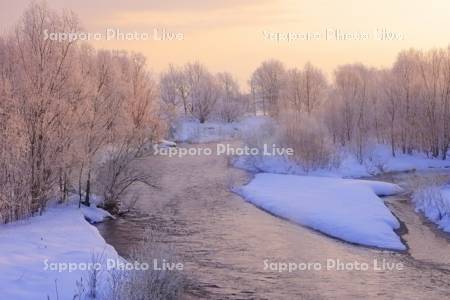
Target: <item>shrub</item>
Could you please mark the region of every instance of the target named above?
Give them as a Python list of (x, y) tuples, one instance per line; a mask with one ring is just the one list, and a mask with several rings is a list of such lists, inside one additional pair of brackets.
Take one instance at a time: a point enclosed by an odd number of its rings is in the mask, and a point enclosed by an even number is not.
[(306, 115), (294, 116), (286, 113), (281, 119), (278, 131), (279, 144), (284, 147), (288, 147), (294, 149), (294, 154), (291, 158), (296, 162), (307, 172), (318, 169), (326, 169), (335, 167), (339, 164), (339, 159), (333, 146), (330, 141), (328, 133), (325, 127), (311, 117)]
[(426, 217), (432, 221), (439, 224), (442, 219), (450, 217), (450, 200), (443, 196), (442, 192), (442, 188), (447, 178), (442, 176), (435, 176), (425, 179), (417, 179), (415, 182), (415, 188), (412, 197), (414, 203), (417, 211), (422, 211)]
[(115, 271), (111, 272), (110, 281), (110, 294), (108, 299), (115, 300), (120, 300), (124, 299), (131, 300), (152, 300), (179, 299), (185, 287), (186, 283), (183, 273), (176, 270), (153, 270), (153, 260), (161, 262), (163, 259), (168, 262), (179, 262), (174, 250), (170, 245), (163, 241), (160, 235), (151, 230), (146, 230), (143, 241), (137, 245), (130, 256), (129, 261), (145, 262), (149, 264), (150, 268), (146, 271), (140, 270), (124, 271)]

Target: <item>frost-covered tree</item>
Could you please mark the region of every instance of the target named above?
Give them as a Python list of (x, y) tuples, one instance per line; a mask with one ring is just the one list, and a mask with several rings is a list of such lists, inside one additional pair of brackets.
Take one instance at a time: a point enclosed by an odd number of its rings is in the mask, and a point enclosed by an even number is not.
[(15, 71), (11, 82), (15, 84), (13, 97), (18, 105), (19, 116), (24, 124), (22, 133), (25, 137), (26, 149), (28, 158), (27, 167), (30, 177), (31, 211), (35, 212), (40, 211), (44, 208), (46, 200), (50, 195), (54, 183), (57, 179), (57, 164), (64, 153), (65, 139), (58, 139), (58, 132), (70, 105), (66, 101), (74, 91), (70, 84), (74, 62), (73, 56), (75, 47), (74, 43), (70, 41), (55, 41), (44, 38), (44, 31), (72, 32), (77, 31), (79, 27), (76, 16), (66, 13), (58, 14), (48, 9), (45, 3), (40, 4), (32, 3), (15, 29), (10, 62), (14, 64)]
[(185, 68), (186, 76), (189, 91), (189, 101), (188, 108), (191, 115), (197, 119), (201, 123), (205, 122), (214, 110), (219, 98), (219, 90), (216, 78), (206, 69), (206, 67), (197, 62), (188, 64)]
[(203, 123), (210, 117), (216, 108), (219, 98), (219, 85), (216, 78), (209, 72), (205, 66), (197, 62), (193, 63), (189, 63), (182, 67), (178, 68), (173, 66), (169, 66), (169, 70), (161, 75), (159, 87), (160, 91), (160, 99), (163, 106), (163, 110), (168, 117), (169, 122), (173, 122), (177, 116), (181, 115), (193, 117)]
[(219, 118), (226, 122), (231, 122), (236, 121), (245, 113), (246, 109), (245, 101), (243, 96), (240, 91), (239, 85), (230, 73), (224, 72), (216, 75), (217, 82), (219, 91), (219, 100), (216, 109)]
[(276, 117), (278, 116), (282, 94), (282, 91), (285, 84), (285, 69), (282, 63), (277, 60), (269, 60), (263, 62), (253, 73), (250, 80), (251, 89), (255, 103), (255, 108), (262, 111), (263, 115), (268, 115)]
[(282, 96), (286, 107), (299, 113), (306, 112), (309, 116), (315, 111), (317, 111), (326, 98), (328, 91), (328, 83), (322, 71), (316, 68), (309, 63), (307, 63), (303, 70), (293, 69), (288, 70), (285, 75), (283, 91)]
[(188, 104), (189, 88), (187, 80), (186, 74), (183, 70), (172, 65), (169, 65), (169, 70), (161, 74), (160, 79), (160, 95), (161, 101), (164, 106), (164, 110), (168, 115), (171, 121), (182, 111), (183, 115), (187, 117), (188, 111)]
[(156, 85), (148, 72), (143, 56), (114, 51), (99, 51), (69, 40), (57, 41), (45, 38), (45, 32), (75, 32), (79, 30), (77, 17), (70, 13), (53, 11), (46, 6), (45, 2), (37, 3), (32, 2), (15, 29), (0, 39), (0, 138), (0, 222), (7, 222), (41, 212), (50, 198), (59, 198), (62, 202), (78, 186), (78, 193), (85, 196), (84, 200), (88, 205), (92, 186), (99, 187), (98, 170), (102, 164), (102, 155), (113, 149), (108, 154), (120, 152), (126, 149), (131, 154), (114, 174), (122, 179), (109, 185), (122, 192), (129, 186), (122, 182), (134, 182), (142, 176), (125, 171), (128, 164), (140, 154), (148, 141), (156, 139), (160, 131), (159, 110)]
[(321, 105), (326, 95), (327, 91), (327, 82), (323, 72), (319, 69), (315, 67), (310, 63), (307, 63), (304, 68), (302, 73), (303, 77), (304, 104), (306, 112), (310, 114)]

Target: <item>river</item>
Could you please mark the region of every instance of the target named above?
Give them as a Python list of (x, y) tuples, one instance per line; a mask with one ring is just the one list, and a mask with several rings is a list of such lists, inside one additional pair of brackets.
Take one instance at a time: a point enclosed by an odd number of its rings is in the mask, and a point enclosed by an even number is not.
[[(178, 158), (150, 157), (139, 163), (140, 167), (150, 170), (158, 188), (138, 187), (139, 201), (134, 211), (126, 216), (100, 224), (98, 228), (106, 241), (115, 247), (120, 254), (126, 257), (133, 247), (142, 237), (145, 228), (150, 227), (163, 233), (176, 250), (184, 265), (185, 273), (190, 283), (185, 294), (185, 298), (224, 299), (444, 299), (450, 296), (450, 242), (448, 236), (415, 212), (407, 194), (385, 198), (386, 203), (404, 225), (400, 232), (409, 249), (400, 253), (349, 244), (323, 235), (315, 231), (276, 217), (259, 209), (230, 191), (230, 185), (243, 185), (252, 177), (248, 173), (231, 167), (225, 157), (208, 156)], [(317, 263), (325, 267), (320, 270), (309, 270), (286, 272), (265, 269), (265, 262)], [(354, 267), (355, 263), (371, 265), (368, 271), (325, 269), (329, 261), (348, 263)], [(386, 175), (378, 178), (407, 187), (409, 181), (416, 173)], [(374, 270), (373, 263), (402, 266), (402, 270)], [(211, 144), (202, 146), (215, 147)]]

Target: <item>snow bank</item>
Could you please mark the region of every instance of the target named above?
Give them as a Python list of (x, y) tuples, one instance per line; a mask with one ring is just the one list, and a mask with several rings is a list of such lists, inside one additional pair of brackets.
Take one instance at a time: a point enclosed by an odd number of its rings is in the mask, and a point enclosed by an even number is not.
[(178, 145), (175, 142), (163, 139), (159, 141), (158, 146), (158, 147), (165, 148), (163, 147), (168, 148), (175, 147)]
[(175, 141), (179, 142), (200, 143), (204, 143), (215, 142), (234, 139), (241, 137), (244, 134), (258, 130), (258, 128), (271, 121), (268, 117), (258, 116), (254, 116), (250, 117), (247, 117), (238, 122), (229, 123), (217, 122), (207, 122), (202, 124), (195, 120), (179, 120), (175, 126), (173, 134)]
[(102, 222), (106, 219), (111, 218), (109, 219), (114, 219), (115, 217), (105, 210), (102, 209), (95, 206), (95, 204), (91, 204), (91, 206), (89, 207), (82, 205), (80, 209), (87, 221), (93, 224)]
[(375, 175), (388, 172), (401, 172), (419, 170), (446, 168), (450, 168), (450, 160), (444, 160), (437, 158), (429, 158), (423, 153), (404, 154), (398, 151), (397, 150), (395, 158), (392, 156), (390, 146), (378, 144), (372, 147), (370, 153), (367, 153), (363, 164), (360, 164), (353, 155), (346, 153), (338, 171), (340, 175), (348, 177), (357, 177)]
[(433, 186), (428, 186), (418, 190), (413, 193), (412, 199), (415, 204), (417, 212), (422, 212), (429, 220), (438, 225), (439, 228), (447, 232), (450, 232), (450, 187), (448, 186), (443, 187)]
[(41, 216), (34, 217), (27, 220), (0, 226), (0, 239), (1, 243), (0, 254), (0, 287), (2, 299), (19, 299), (23, 300), (30, 299), (57, 299), (56, 287), (58, 291), (58, 299), (72, 299), (76, 293), (76, 282), (83, 278), (85, 285), (88, 280), (88, 271), (79, 270), (58, 272), (54, 267), (56, 263), (75, 263), (80, 265), (93, 263), (93, 255), (101, 255), (105, 259), (120, 259), (115, 249), (106, 243), (97, 230), (85, 220), (84, 213), (96, 218), (103, 214), (92, 207), (81, 210), (77, 209), (73, 206), (50, 208)]
[(64, 203), (59, 203), (58, 199), (53, 199), (46, 204), (50, 208), (58, 208), (75, 209), (75, 210), (79, 209), (89, 223), (94, 224), (102, 222), (108, 219), (115, 219), (115, 217), (105, 210), (97, 206), (103, 206), (103, 197), (91, 193), (90, 200), (90, 207), (83, 205), (79, 208), (79, 196), (75, 194), (71, 194), (68, 198)]
[(399, 186), (388, 183), (369, 181), (333, 178), (274, 174), (262, 173), (256, 175), (254, 179), (247, 185), (237, 190), (241, 195), (254, 204), (276, 215), (322, 232), (331, 236), (350, 242), (358, 244), (396, 250), (403, 250), (406, 248), (393, 230), (400, 227), (398, 220), (392, 214), (377, 195), (391, 195), (402, 191)]
[(389, 172), (401, 172), (418, 170), (437, 169), (450, 168), (450, 160), (444, 160), (426, 157), (424, 154), (416, 153), (410, 155), (398, 153), (395, 157), (392, 156), (389, 147), (385, 145), (375, 145), (362, 164), (358, 162), (354, 155), (342, 149), (337, 151), (343, 152), (340, 154), (341, 160), (338, 167), (327, 169), (320, 169), (307, 172), (300, 165), (286, 157), (256, 156), (252, 157), (248, 156), (235, 157), (234, 162), (234, 166), (252, 172), (262, 172), (282, 174), (305, 175), (354, 178), (371, 176)]

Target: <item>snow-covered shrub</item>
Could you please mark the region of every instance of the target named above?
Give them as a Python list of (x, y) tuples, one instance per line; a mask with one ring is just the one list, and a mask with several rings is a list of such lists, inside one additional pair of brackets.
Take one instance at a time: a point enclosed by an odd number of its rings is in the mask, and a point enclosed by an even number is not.
[[(90, 268), (87, 272), (87, 277), (82, 277), (76, 281), (76, 288), (72, 299), (77, 300), (151, 300), (180, 299), (187, 283), (185, 276), (182, 270), (176, 269), (169, 270), (167, 267), (169, 263), (173, 269), (174, 264), (181, 262), (172, 246), (166, 243), (163, 235), (159, 234), (152, 230), (148, 229), (144, 232), (142, 241), (135, 245), (130, 255), (126, 261), (121, 258), (117, 258), (114, 266), (109, 262), (103, 253), (96, 253), (92, 254), (92, 260), (90, 263), (94, 266), (99, 265), (103, 268)], [(135, 266), (132, 268), (128, 267), (131, 265)], [(166, 267), (162, 267), (163, 262)]]
[(373, 145), (369, 148), (371, 149), (370, 151), (366, 151), (366, 159), (362, 161), (364, 165), (368, 174), (373, 175), (381, 174), (386, 172), (386, 169), (388, 157), (376, 151), (376, 147)]
[(416, 211), (421, 212), (431, 221), (446, 231), (450, 231), (450, 194), (448, 189), (443, 184), (445, 178), (437, 176), (435, 176), (430, 179), (415, 182), (417, 186), (413, 193), (412, 198), (416, 208)]
[(216, 109), (216, 113), (219, 119), (224, 122), (230, 123), (238, 121), (244, 115), (245, 111), (245, 104), (243, 100), (242, 101), (243, 97), (238, 97), (240, 98), (234, 98), (231, 100), (227, 102), (228, 101), (223, 101), (218, 104)]
[(171, 134), (170, 138), (172, 138), (178, 142), (191, 142), (199, 139), (200, 132), (199, 129), (199, 123), (193, 120), (186, 118), (179, 118), (174, 121), (171, 125)]
[(251, 148), (255, 148), (262, 149), (265, 144), (271, 143), (275, 143), (277, 140), (276, 136), (277, 132), (276, 125), (272, 120), (272, 122), (266, 121), (268, 122), (261, 123), (257, 126), (250, 127), (245, 130), (242, 134), (242, 138), (245, 144)]
[(325, 127), (313, 118), (306, 115), (296, 116), (287, 114), (283, 116), (278, 132), (279, 144), (284, 147), (291, 147), (294, 151), (294, 155), (290, 158), (296, 162), (307, 172), (318, 169), (329, 169), (338, 165), (339, 160), (334, 147), (330, 141), (328, 133)]
[[(263, 150), (264, 144), (275, 143), (276, 126), (272, 118), (265, 118), (258, 121), (260, 122), (255, 122), (257, 117), (248, 119), (252, 122), (245, 122), (251, 124), (245, 124), (242, 128), (241, 134), (240, 136), (244, 145), (250, 148), (254, 148), (259, 149), (260, 154)], [(270, 166), (266, 167), (268, 158), (260, 155), (245, 155), (243, 156), (235, 156), (229, 157), (229, 163), (238, 168), (253, 172), (274, 172)]]
[[(97, 179), (97, 188), (104, 198), (103, 208), (114, 214), (119, 213), (124, 210), (123, 206), (124, 200), (130, 198), (127, 192), (130, 190), (127, 188), (136, 183), (145, 181), (147, 176), (144, 175), (134, 169), (129, 162), (122, 158), (111, 159), (104, 163), (100, 169)], [(132, 195), (131, 198), (135, 199)]]
[(137, 196), (132, 191), (131, 187), (137, 183), (141, 183), (153, 187), (150, 174), (144, 169), (139, 167), (139, 160), (149, 155), (143, 148), (144, 143), (131, 144), (123, 143), (120, 148), (116, 147), (108, 151), (108, 155), (100, 165), (96, 173), (95, 184), (96, 191), (104, 199), (103, 204), (103, 208), (113, 214), (115, 214), (130, 210), (137, 200)]
[(120, 300), (124, 299), (131, 300), (151, 300), (180, 299), (186, 284), (186, 280), (181, 270), (154, 270), (154, 261), (157, 261), (159, 265), (164, 261), (168, 263), (180, 263), (179, 259), (175, 253), (175, 250), (164, 242), (161, 236), (150, 230), (146, 230), (143, 241), (136, 246), (128, 260), (132, 262), (148, 263), (150, 267), (148, 270), (112, 271), (110, 274), (109, 288), (110, 294), (107, 299), (114, 300)]
[(281, 155), (270, 156), (266, 155), (246, 156), (238, 157), (234, 159), (234, 166), (254, 172), (269, 172), (287, 174), (302, 174), (321, 169), (330, 169), (338, 167), (340, 160), (340, 155), (329, 140), (328, 134), (327, 130), (312, 118), (305, 115), (300, 118), (296, 118), (292, 115), (284, 113), (278, 122), (272, 121), (267, 121), (252, 129), (243, 132), (242, 137), (244, 144), (250, 148), (255, 148), (259, 149), (259, 154), (264, 153), (264, 146), (270, 147), (274, 145), (281, 148), (293, 148), (294, 155)]

